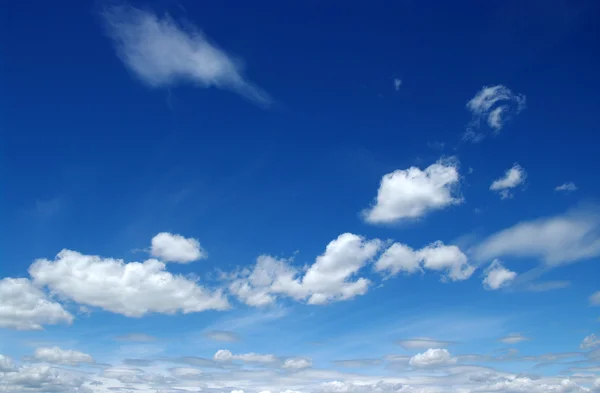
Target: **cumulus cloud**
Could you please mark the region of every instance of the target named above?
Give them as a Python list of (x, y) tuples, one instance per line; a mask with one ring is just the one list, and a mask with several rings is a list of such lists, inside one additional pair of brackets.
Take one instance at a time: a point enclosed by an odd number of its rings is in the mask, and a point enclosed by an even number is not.
[(516, 344), (524, 341), (528, 341), (530, 339), (518, 333), (513, 333), (499, 339), (500, 342), (507, 344)]
[(580, 345), (580, 348), (585, 350), (586, 349), (590, 349), (595, 348), (600, 346), (600, 338), (598, 338), (595, 334), (591, 334), (591, 335), (585, 337)]
[(396, 343), (403, 347), (405, 349), (411, 350), (414, 349), (423, 349), (435, 347), (439, 348), (443, 348), (454, 344), (454, 342), (450, 341), (435, 340), (435, 339), (424, 337), (419, 338), (414, 338), (397, 340)]
[(472, 118), (463, 137), (466, 140), (477, 142), (485, 138), (486, 134), (480, 130), (482, 123), (487, 125), (494, 133), (498, 133), (510, 118), (519, 113), (525, 108), (526, 99), (524, 95), (514, 93), (508, 88), (502, 85), (484, 86), (472, 99), (467, 102), (467, 109), (472, 113)]
[(244, 362), (253, 363), (272, 363), (278, 360), (276, 356), (271, 354), (260, 354), (254, 353), (238, 354), (234, 354), (228, 350), (218, 350), (215, 354), (213, 358), (215, 361), (222, 362), (226, 362), (236, 360)]
[(13, 359), (8, 356), (0, 354), (0, 373), (4, 373), (9, 372), (15, 370), (15, 365), (13, 361)]
[(268, 94), (244, 78), (241, 63), (216, 46), (196, 27), (189, 23), (179, 24), (168, 16), (159, 16), (151, 12), (127, 6), (108, 7), (103, 14), (107, 33), (114, 43), (119, 57), (129, 70), (140, 80), (151, 87), (170, 87), (183, 82), (206, 88), (213, 87), (233, 91), (262, 106), (268, 106), (271, 100)]
[(512, 190), (518, 186), (523, 184), (527, 176), (525, 170), (519, 165), (515, 163), (511, 168), (506, 171), (504, 176), (494, 181), (493, 182), (490, 187), (490, 190), (495, 191), (499, 193), (502, 199), (512, 198)]
[(274, 303), (278, 295), (287, 296), (299, 301), (305, 301), (310, 304), (319, 305), (325, 304), (335, 301), (347, 300), (366, 293), (371, 282), (365, 278), (355, 276), (365, 265), (373, 259), (381, 248), (382, 243), (379, 239), (368, 240), (360, 236), (349, 233), (344, 233), (328, 244), (324, 253), (318, 257), (314, 263), (308, 267), (303, 275), (299, 269), (291, 265), (290, 261), (265, 255), (260, 256), (252, 269), (247, 269), (238, 275), (229, 286), (230, 292), (236, 295), (243, 302), (252, 306), (262, 306)]
[(600, 305), (600, 291), (598, 291), (596, 292), (590, 296), (589, 300), (592, 305)]
[(191, 238), (186, 238), (180, 235), (166, 232), (161, 232), (152, 238), (151, 245), (151, 255), (165, 262), (170, 262), (187, 263), (206, 258), (207, 256), (206, 252), (202, 249), (198, 240)]
[(0, 327), (22, 330), (41, 330), (43, 325), (52, 325), (62, 323), (71, 324), (74, 318), (71, 314), (64, 309), (62, 305), (49, 299), (41, 289), (33, 285), (30, 280), (23, 278), (5, 278), (0, 280)]
[(1, 391), (9, 393), (19, 393), (23, 392), (40, 393), (54, 392), (67, 393), (92, 393), (91, 389), (85, 385), (87, 378), (80, 374), (68, 370), (57, 368), (47, 365), (25, 366), (16, 368), (12, 371), (1, 373), (0, 378), (2, 382)]
[(151, 312), (170, 314), (180, 311), (184, 313), (198, 312), (208, 310), (223, 310), (229, 307), (227, 299), (220, 291), (212, 292), (185, 277), (171, 274), (165, 270), (166, 264), (152, 258), (141, 263), (137, 262), (126, 263), (122, 260), (82, 254), (72, 250), (62, 250), (53, 261), (45, 259), (38, 259), (29, 267), (29, 272), (36, 284), (48, 286), (53, 292), (80, 304), (97, 307), (116, 313), (132, 317), (140, 317)]
[(204, 336), (210, 339), (215, 341), (226, 342), (233, 342), (240, 341), (240, 336), (234, 332), (218, 330), (214, 330), (210, 331), (204, 332)]
[(397, 170), (382, 177), (374, 205), (362, 212), (363, 218), (369, 223), (377, 224), (397, 222), (406, 219), (413, 219), (421, 217), (431, 211), (442, 209), (462, 202), (462, 198), (457, 194), (459, 175), (457, 163), (452, 160), (441, 160), (422, 170), (414, 166), (404, 170)]
[(416, 368), (437, 367), (455, 364), (457, 361), (457, 359), (452, 357), (449, 351), (445, 349), (441, 349), (429, 349), (423, 353), (417, 354), (410, 358), (409, 365)]
[(485, 277), (483, 283), (485, 288), (491, 290), (496, 290), (506, 286), (516, 278), (517, 273), (509, 270), (504, 267), (499, 260), (495, 260), (489, 267), (486, 271)]
[(522, 222), (494, 234), (485, 239), (472, 250), (476, 260), (484, 261), (504, 257), (539, 258), (548, 266), (554, 266), (589, 259), (600, 255), (600, 214), (596, 208), (580, 208), (560, 215)]
[(44, 347), (36, 349), (33, 358), (38, 361), (52, 364), (67, 365), (79, 365), (83, 363), (94, 363), (93, 357), (85, 353), (73, 350), (65, 350), (55, 346), (56, 347)]
[(445, 278), (455, 281), (468, 279), (474, 271), (474, 267), (468, 264), (468, 258), (456, 245), (444, 245), (441, 241), (437, 241), (419, 250), (414, 250), (408, 246), (400, 243), (394, 243), (379, 257), (375, 264), (375, 271), (386, 273), (393, 276), (401, 272), (409, 274), (427, 269), (445, 273)]
[(555, 188), (555, 191), (559, 191), (568, 192), (576, 191), (578, 189), (576, 185), (575, 184), (571, 182), (567, 182), (560, 185)]

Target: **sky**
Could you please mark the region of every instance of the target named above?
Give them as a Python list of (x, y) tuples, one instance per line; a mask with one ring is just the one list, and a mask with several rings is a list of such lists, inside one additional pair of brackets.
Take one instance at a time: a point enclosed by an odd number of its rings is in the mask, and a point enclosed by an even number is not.
[(14, 2), (4, 8), (1, 30), (0, 180), (0, 392), (105, 393), (109, 392), (306, 393), (546, 393), (600, 392), (600, 203), (597, 105), (600, 99), (599, 3), (594, 0), (327, 2), (149, 0), (145, 1), (69, 0), (57, 3), (35, 0)]

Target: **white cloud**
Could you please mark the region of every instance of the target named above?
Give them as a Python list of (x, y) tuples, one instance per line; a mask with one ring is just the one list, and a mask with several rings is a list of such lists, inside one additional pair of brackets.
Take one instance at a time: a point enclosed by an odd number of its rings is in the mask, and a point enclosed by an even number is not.
[(530, 339), (522, 335), (517, 333), (513, 333), (499, 339), (502, 343), (509, 344), (516, 344), (521, 342), (530, 340)]
[(449, 351), (445, 349), (437, 349), (428, 349), (426, 352), (414, 355), (409, 361), (409, 365), (413, 367), (419, 368), (434, 367), (450, 365), (457, 363), (457, 359), (452, 357)]
[(600, 305), (600, 291), (598, 291), (596, 292), (590, 296), (589, 300), (592, 305)]
[(464, 135), (464, 139), (476, 142), (482, 140), (486, 134), (480, 131), (481, 125), (484, 121), (494, 133), (498, 133), (504, 126), (507, 121), (513, 116), (521, 112), (525, 107), (526, 100), (524, 95), (519, 94), (515, 94), (509, 89), (501, 84), (494, 86), (485, 86), (466, 104), (467, 108), (472, 114), (472, 119), (467, 128), (467, 132)]
[(215, 361), (224, 362), (232, 361), (237, 360), (250, 363), (272, 363), (278, 360), (276, 356), (271, 354), (259, 354), (255, 353), (239, 354), (234, 354), (228, 350), (218, 350), (213, 357)]
[(300, 270), (290, 264), (288, 260), (263, 255), (259, 257), (254, 267), (241, 272), (238, 277), (230, 284), (230, 291), (246, 304), (253, 306), (260, 306), (272, 304), (278, 295), (287, 296), (299, 301), (305, 301), (310, 304), (324, 304), (335, 301), (347, 300), (366, 293), (370, 284), (368, 279), (360, 277), (354, 278), (358, 271), (374, 258), (381, 247), (382, 243), (379, 239), (369, 240), (350, 233), (344, 233), (328, 244), (324, 253), (318, 257), (302, 276)]
[(400, 88), (402, 84), (402, 80), (397, 78), (395, 78), (394, 81), (394, 87), (397, 92)]
[(289, 358), (285, 360), (283, 366), (281, 366), (285, 369), (303, 369), (308, 368), (312, 366), (312, 361), (310, 358), (302, 357), (299, 357), (295, 358)]
[(531, 283), (525, 288), (529, 291), (534, 292), (543, 292), (553, 290), (566, 288), (570, 286), (572, 282), (562, 280), (564, 281), (551, 281), (537, 282)]
[(561, 215), (522, 222), (494, 234), (485, 239), (472, 250), (476, 260), (484, 261), (502, 257), (540, 258), (548, 267), (588, 259), (600, 255), (600, 215), (596, 208), (585, 208), (571, 211)]
[(445, 277), (453, 281), (468, 279), (472, 274), (475, 268), (468, 264), (467, 256), (455, 245), (444, 245), (441, 241), (437, 241), (421, 249), (416, 251), (409, 247), (399, 243), (395, 243), (386, 250), (379, 258), (375, 264), (375, 270), (379, 272), (386, 272), (392, 276), (401, 272), (412, 273), (426, 269), (437, 271), (442, 271), (446, 273)]
[(600, 346), (600, 338), (599, 338), (594, 334), (588, 335), (590, 336), (585, 337), (581, 344), (580, 343), (580, 348), (585, 350), (586, 349), (590, 349), (595, 348)]
[(508, 270), (497, 260), (495, 260), (486, 271), (486, 274), (483, 283), (485, 288), (491, 290), (496, 290), (501, 288), (507, 285), (514, 280), (518, 273)]
[(458, 166), (453, 160), (441, 160), (422, 170), (416, 167), (411, 167), (405, 170), (397, 170), (382, 177), (374, 205), (361, 213), (368, 223), (391, 223), (406, 219), (413, 219), (421, 217), (431, 211), (442, 209), (462, 202), (462, 198), (457, 195), (457, 191), (459, 179)]
[(46, 365), (41, 365), (37, 366), (24, 366), (14, 369), (13, 371), (0, 374), (0, 380), (2, 381), (1, 392), (12, 393), (30, 392), (41, 393), (55, 392), (66, 393), (92, 393), (92, 390), (85, 386), (86, 379), (83, 375), (67, 370), (56, 368)]
[(555, 191), (561, 191), (570, 192), (575, 191), (578, 189), (576, 185), (572, 182), (568, 182), (560, 185), (555, 188)]
[(49, 299), (42, 290), (35, 286), (27, 278), (5, 278), (0, 280), (0, 327), (22, 330), (38, 330), (42, 329), (42, 325), (52, 325), (60, 323), (64, 323), (71, 324), (74, 318), (71, 314), (64, 309), (62, 305)]
[(161, 232), (152, 238), (151, 245), (151, 255), (165, 262), (170, 262), (187, 263), (206, 258), (207, 256), (206, 252), (202, 249), (198, 240), (191, 238), (186, 238), (180, 235), (166, 232)]
[(512, 194), (511, 189), (523, 184), (527, 176), (525, 170), (519, 165), (515, 163), (511, 168), (506, 171), (504, 176), (494, 181), (493, 182), (490, 187), (490, 190), (499, 192), (502, 199), (511, 198)]
[(566, 378), (558, 381), (548, 381), (544, 379), (532, 379), (524, 377), (518, 377), (516, 378), (506, 379), (496, 382), (492, 382), (475, 388), (470, 391), (473, 393), (481, 392), (490, 393), (547, 393), (551, 392), (556, 393), (588, 393), (590, 390), (579, 385), (575, 382)]
[(435, 347), (441, 348), (446, 347), (454, 343), (450, 341), (437, 340), (430, 338), (423, 337), (419, 338), (404, 339), (396, 341), (396, 342), (405, 349), (423, 349)]
[(244, 78), (241, 62), (237, 61), (215, 45), (197, 28), (189, 23), (185, 23), (185, 28), (168, 16), (160, 17), (150, 12), (126, 6), (109, 8), (103, 13), (108, 34), (113, 40), (120, 58), (127, 67), (142, 81), (152, 87), (167, 87), (186, 82), (202, 87), (215, 87), (233, 91), (263, 106), (269, 105), (271, 101), (268, 94)]
[(0, 354), (0, 373), (10, 372), (14, 370), (15, 370), (15, 365), (12, 359), (6, 355)]
[(35, 360), (52, 364), (69, 365), (78, 365), (84, 363), (94, 363), (93, 357), (88, 354), (73, 350), (65, 350), (55, 346), (56, 347), (49, 347), (37, 348), (33, 357)]
[(212, 292), (184, 277), (167, 272), (165, 264), (155, 259), (149, 259), (142, 263), (136, 262), (126, 263), (122, 260), (82, 254), (72, 250), (62, 250), (53, 261), (38, 258), (28, 269), (36, 285), (47, 285), (52, 291), (78, 303), (133, 317), (140, 317), (151, 312), (170, 314), (180, 311), (187, 313), (209, 310), (223, 310), (229, 307), (227, 299), (220, 291)]
[(233, 342), (240, 341), (240, 336), (234, 332), (218, 330), (214, 330), (212, 331), (208, 331), (204, 333), (204, 336), (215, 341), (226, 342)]

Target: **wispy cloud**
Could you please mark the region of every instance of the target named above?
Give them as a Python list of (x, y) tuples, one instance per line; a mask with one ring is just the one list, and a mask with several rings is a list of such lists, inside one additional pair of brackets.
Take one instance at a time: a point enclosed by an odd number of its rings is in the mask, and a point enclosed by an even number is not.
[(522, 335), (523, 334), (513, 333), (515, 334), (510, 334), (506, 336), (499, 339), (502, 343), (509, 344), (516, 344), (521, 342), (530, 340), (529, 338)]
[(103, 13), (106, 29), (114, 43), (119, 57), (128, 68), (143, 82), (152, 87), (168, 87), (181, 83), (191, 83), (201, 87), (214, 87), (233, 91), (262, 106), (268, 106), (272, 100), (266, 92), (245, 79), (241, 62), (228, 54), (213, 43), (195, 26), (189, 23), (178, 23), (168, 15), (160, 16), (149, 11), (127, 6), (115, 6), (106, 9)]
[(482, 124), (486, 124), (494, 133), (498, 133), (504, 126), (507, 121), (513, 116), (521, 112), (526, 107), (526, 99), (524, 95), (513, 93), (508, 87), (501, 85), (485, 86), (467, 103), (466, 107), (472, 114), (472, 118), (462, 139), (474, 142), (480, 141), (486, 137), (486, 132), (480, 131)]
[(555, 191), (559, 191), (568, 192), (576, 191), (578, 189), (576, 185), (572, 182), (568, 182), (560, 185), (555, 188)]
[(394, 87), (397, 92), (400, 88), (402, 84), (402, 80), (397, 78), (395, 78), (394, 81)]

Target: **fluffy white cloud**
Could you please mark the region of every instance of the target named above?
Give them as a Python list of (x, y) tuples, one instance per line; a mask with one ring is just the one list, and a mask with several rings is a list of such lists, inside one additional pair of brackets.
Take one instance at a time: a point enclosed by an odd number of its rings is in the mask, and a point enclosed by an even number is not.
[(126, 263), (122, 260), (82, 254), (72, 250), (62, 250), (53, 261), (45, 259), (38, 259), (30, 266), (29, 271), (35, 283), (48, 286), (52, 291), (81, 304), (98, 307), (112, 312), (134, 317), (139, 317), (152, 312), (171, 314), (181, 311), (187, 313), (209, 310), (223, 310), (229, 307), (227, 299), (220, 291), (211, 292), (191, 280), (165, 271), (165, 264), (155, 259), (149, 259), (142, 263), (136, 262)]
[(484, 287), (491, 290), (496, 290), (505, 286), (515, 279), (517, 273), (509, 270), (504, 267), (498, 260), (495, 260), (486, 271), (485, 277), (483, 281)]
[(186, 82), (202, 87), (214, 87), (231, 90), (261, 105), (268, 105), (271, 101), (267, 93), (246, 80), (243, 75), (241, 63), (213, 44), (208, 39), (199, 29), (186, 22), (185, 29), (168, 16), (160, 17), (150, 12), (126, 6), (117, 6), (106, 9), (103, 15), (108, 34), (113, 40), (120, 58), (127, 67), (142, 81), (152, 87), (167, 87)]
[(418, 368), (434, 367), (450, 365), (457, 363), (457, 359), (452, 357), (449, 351), (445, 349), (437, 349), (429, 349), (423, 353), (417, 354), (410, 358), (409, 363), (410, 366)]
[(502, 343), (509, 344), (516, 344), (524, 341), (528, 341), (530, 339), (520, 334), (514, 333), (513, 333), (499, 339)]
[(236, 360), (252, 363), (272, 363), (278, 360), (276, 356), (271, 354), (259, 354), (255, 353), (239, 354), (234, 354), (228, 350), (218, 350), (213, 357), (215, 361), (220, 361), (224, 362)]
[(521, 112), (525, 107), (526, 100), (524, 95), (519, 94), (515, 94), (508, 88), (502, 85), (485, 86), (466, 104), (467, 108), (472, 114), (472, 119), (467, 128), (467, 132), (464, 135), (464, 139), (476, 142), (479, 141), (485, 137), (485, 133), (478, 131), (483, 123), (487, 123), (488, 127), (495, 133), (499, 132), (505, 124), (512, 116)]
[(180, 235), (166, 232), (161, 232), (152, 238), (151, 245), (151, 255), (163, 261), (168, 262), (188, 263), (197, 260), (206, 258), (207, 256), (206, 252), (202, 249), (198, 240), (191, 238), (186, 238)]
[(423, 349), (435, 347), (441, 348), (446, 347), (454, 343), (450, 341), (435, 340), (435, 339), (424, 337), (419, 338), (404, 339), (396, 341), (399, 345), (406, 349)]
[(596, 292), (590, 296), (589, 300), (592, 305), (600, 305), (600, 291), (598, 291)]
[(285, 369), (303, 369), (308, 368), (312, 366), (312, 361), (310, 358), (302, 357), (297, 357), (295, 358), (289, 358), (285, 360), (282, 366)]
[(354, 234), (345, 233), (329, 243), (324, 253), (318, 257), (314, 263), (308, 267), (303, 276), (299, 269), (293, 266), (286, 259), (278, 259), (264, 255), (259, 257), (254, 267), (241, 272), (237, 278), (230, 284), (230, 291), (247, 304), (253, 306), (261, 306), (273, 303), (278, 295), (288, 296), (299, 301), (305, 301), (310, 304), (324, 304), (334, 301), (347, 300), (366, 293), (370, 284), (369, 280), (361, 277), (353, 278), (365, 265), (373, 259), (381, 248), (382, 243), (379, 239), (369, 240)]
[(445, 277), (453, 281), (468, 279), (474, 271), (474, 267), (469, 265), (467, 256), (455, 245), (445, 245), (440, 241), (431, 244), (419, 250), (415, 250), (405, 245), (399, 243), (395, 243), (386, 250), (379, 258), (375, 264), (375, 270), (379, 272), (386, 272), (392, 276), (400, 272), (413, 273), (425, 269), (437, 271), (442, 271), (446, 273)]
[(452, 205), (461, 203), (462, 199), (457, 194), (459, 175), (457, 164), (452, 160), (441, 160), (422, 170), (416, 167), (411, 167), (405, 170), (397, 170), (382, 177), (374, 205), (361, 213), (367, 222), (376, 224), (397, 222), (404, 219), (413, 219), (423, 216), (431, 211), (445, 208)]
[(0, 373), (10, 372), (14, 370), (15, 370), (15, 365), (12, 359), (8, 356), (1, 354), (0, 355)]
[(56, 347), (49, 347), (37, 348), (33, 357), (35, 360), (52, 364), (69, 365), (78, 365), (84, 363), (94, 363), (93, 357), (85, 353), (73, 350), (65, 350), (55, 346)]
[(494, 181), (493, 182), (490, 187), (490, 190), (499, 192), (502, 199), (510, 198), (512, 197), (512, 193), (511, 189), (523, 184), (527, 176), (525, 171), (519, 164), (514, 164), (511, 168), (506, 171), (504, 176)]
[(475, 258), (480, 261), (491, 260), (495, 258), (506, 257), (540, 258), (548, 267), (592, 258), (600, 255), (600, 215), (595, 207), (576, 210), (557, 216), (522, 222), (488, 237), (473, 249)]
[(580, 346), (581, 349), (590, 349), (595, 348), (600, 346), (600, 338), (599, 338), (594, 334), (588, 335), (590, 336), (585, 337)]
[(51, 324), (66, 323), (70, 324), (73, 320), (73, 316), (63, 308), (61, 304), (51, 301), (42, 290), (32, 284), (29, 279), (21, 278), (5, 278), (0, 280), (0, 327), (17, 329), (22, 330), (37, 330), (42, 329), (42, 325)]
[(555, 188), (555, 191), (563, 191), (568, 192), (575, 191), (578, 189), (576, 185), (572, 182), (568, 182), (560, 185)]

